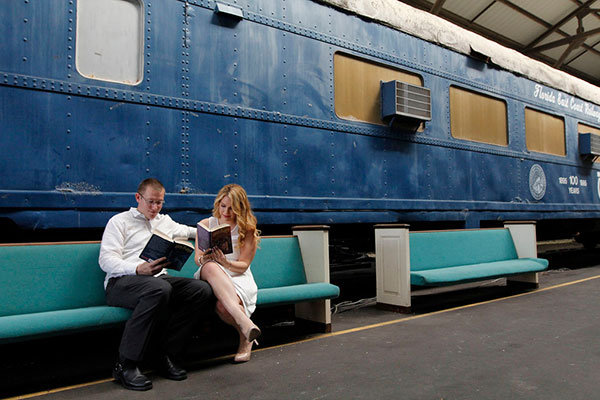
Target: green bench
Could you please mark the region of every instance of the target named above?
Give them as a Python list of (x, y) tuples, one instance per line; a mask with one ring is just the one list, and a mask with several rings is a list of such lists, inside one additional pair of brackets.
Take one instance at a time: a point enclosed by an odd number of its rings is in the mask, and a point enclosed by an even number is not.
[[(339, 296), (339, 287), (329, 283), (329, 265), (328, 226), (294, 226), (292, 236), (263, 236), (251, 266), (253, 275), (258, 287), (257, 302), (257, 308), (268, 307), (290, 304), (295, 304), (295, 315), (298, 320), (308, 321), (319, 330), (325, 332), (331, 332), (331, 311), (330, 300)], [(192, 277), (197, 268), (191, 257), (180, 272), (171, 273), (175, 275)]]
[[(79, 242), (75, 243), (49, 243), (0, 245), (0, 343), (18, 341), (104, 327), (126, 321), (130, 314), (130, 310), (106, 305), (103, 284), (105, 273), (98, 267), (99, 242)], [(264, 237), (251, 268), (259, 287), (257, 306), (262, 307), (281, 304), (296, 304), (296, 317), (318, 323), (326, 330), (330, 329), (331, 321), (329, 299), (339, 296), (339, 287), (329, 284), (328, 232), (326, 227), (296, 227), (293, 236), (283, 237)], [(192, 276), (196, 269), (192, 257), (178, 274)]]
[(547, 269), (548, 261), (537, 257), (535, 226), (532, 222), (522, 223), (506, 223), (504, 228), (463, 230), (410, 232), (407, 225), (375, 225), (376, 247), (377, 304), (391, 306), (401, 311), (409, 311), (411, 306), (411, 287), (434, 287), (454, 285), (484, 280), (506, 277), (509, 282), (517, 282), (534, 287), (538, 286), (538, 273)]
[(98, 266), (99, 242), (80, 242), (78, 243), (46, 243), (17, 245), (0, 245), (0, 331), (0, 343), (53, 335), (85, 329), (92, 329), (123, 322), (130, 316), (130, 310), (106, 306), (103, 283), (105, 274)]

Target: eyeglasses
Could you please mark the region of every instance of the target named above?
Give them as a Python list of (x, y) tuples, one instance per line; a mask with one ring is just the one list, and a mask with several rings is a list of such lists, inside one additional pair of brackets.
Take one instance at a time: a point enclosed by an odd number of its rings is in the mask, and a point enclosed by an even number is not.
[(157, 206), (163, 206), (165, 202), (163, 201), (165, 200), (147, 200), (142, 194), (138, 192), (138, 193), (143, 200), (147, 203), (152, 206), (156, 205)]

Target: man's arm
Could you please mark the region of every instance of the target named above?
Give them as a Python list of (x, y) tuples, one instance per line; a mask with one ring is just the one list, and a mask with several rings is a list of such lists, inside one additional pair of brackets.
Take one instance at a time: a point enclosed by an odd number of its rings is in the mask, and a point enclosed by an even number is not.
[(164, 231), (169, 231), (172, 233), (172, 237), (186, 237), (189, 239), (194, 239), (196, 234), (196, 227), (189, 226), (175, 222), (168, 215), (164, 215), (165, 221), (164, 223), (168, 226), (168, 229), (160, 229)]
[(135, 261), (124, 261), (123, 254), (126, 233), (125, 226), (115, 221), (113, 217), (108, 223), (103, 234), (100, 250), (99, 263), (101, 269), (108, 273), (118, 276), (123, 275), (135, 275), (139, 262)]
[(127, 235), (126, 226), (113, 218), (108, 222), (103, 235), (100, 251), (99, 262), (101, 268), (106, 272), (115, 276), (132, 275), (154, 275), (160, 272), (168, 263), (165, 257), (150, 262), (138, 261), (128, 261), (124, 259), (123, 254)]

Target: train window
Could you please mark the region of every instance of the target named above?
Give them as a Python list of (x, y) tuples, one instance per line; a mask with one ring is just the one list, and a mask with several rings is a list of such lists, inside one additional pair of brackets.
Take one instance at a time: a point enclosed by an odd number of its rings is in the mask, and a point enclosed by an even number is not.
[(451, 86), (450, 89), (450, 109), (451, 135), (455, 138), (497, 145), (508, 146), (507, 111), (506, 103), (500, 100), (460, 88)]
[(581, 123), (578, 123), (578, 133), (591, 133), (596, 135), (600, 135), (600, 128), (595, 127)]
[(81, 75), (88, 78), (123, 83), (133, 85), (141, 82), (143, 75), (143, 7), (140, 0), (77, 0), (76, 58), (76, 68)]
[(566, 156), (565, 139), (565, 127), (564, 120), (559, 117), (529, 108), (525, 108), (525, 121), (526, 145), (528, 150), (538, 152), (562, 156)]
[(335, 53), (334, 58), (334, 77), (335, 111), (337, 116), (343, 119), (358, 121), (382, 125), (388, 125), (382, 121), (380, 99), (380, 81), (386, 81), (397, 80), (419, 86), (423, 85), (422, 78), (418, 75), (340, 53)]
[[(600, 136), (600, 128), (595, 127), (581, 123), (578, 123), (578, 133), (591, 133)], [(596, 159), (594, 163), (600, 163), (600, 159)]]

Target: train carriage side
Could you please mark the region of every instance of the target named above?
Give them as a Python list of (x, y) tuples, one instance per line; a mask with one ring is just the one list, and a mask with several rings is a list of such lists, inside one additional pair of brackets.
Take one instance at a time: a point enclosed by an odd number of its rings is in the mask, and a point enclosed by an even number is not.
[[(145, 177), (156, 176), (167, 186), (166, 211), (190, 225), (209, 212), (214, 194), (224, 183), (237, 182), (246, 187), (262, 224), (414, 222), (452, 221), (470, 228), (508, 219), (536, 220), (543, 224), (570, 221), (572, 230), (593, 230), (600, 214), (599, 170), (592, 161), (593, 154), (580, 154), (580, 133), (600, 133), (599, 107), (592, 103), (473, 58), (344, 11), (312, 1), (238, 1), (234, 4), (210, 1), (169, 1), (113, 0), (109, 2), (48, 0), (44, 2), (20, 2), (0, 10), (4, 40), (0, 49), (0, 123), (3, 131), (0, 137), (0, 220), (28, 229), (67, 228), (102, 228), (111, 215), (130, 206), (133, 188)], [(380, 81), (399, 81), (431, 90), (431, 117), (416, 130), (388, 124), (381, 116)]]

